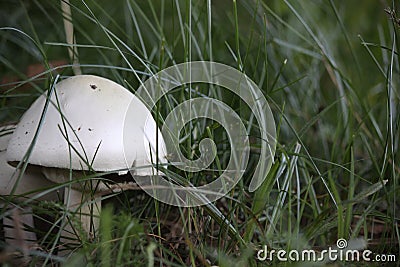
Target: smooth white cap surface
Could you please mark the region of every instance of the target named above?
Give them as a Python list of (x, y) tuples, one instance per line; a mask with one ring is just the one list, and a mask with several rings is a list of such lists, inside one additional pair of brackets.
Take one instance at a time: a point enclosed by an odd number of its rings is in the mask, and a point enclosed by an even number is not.
[[(18, 181), (18, 172), (16, 172), (16, 169), (9, 165), (6, 160), (6, 151), (8, 143), (11, 137), (10, 133), (16, 125), (10, 125), (8, 126), (4, 126), (0, 128), (0, 195), (5, 196), (10, 195), (15, 185), (15, 191), (12, 193), (15, 195), (21, 195), (41, 189), (49, 188), (55, 184), (49, 181), (40, 173), (38, 169), (31, 169), (30, 172), (26, 172)], [(57, 193), (53, 191), (46, 194), (42, 194), (39, 200), (57, 200)], [(28, 196), (32, 198), (32, 194)]]
[[(49, 105), (28, 162), (35, 165), (64, 169), (81, 170), (89, 170), (88, 162), (94, 171), (103, 172), (121, 172), (132, 166), (139, 167), (134, 171), (134, 175), (152, 175), (154, 170), (151, 163), (156, 161), (155, 145), (156, 141), (156, 131), (159, 131), (158, 149), (160, 162), (166, 162), (165, 157), (166, 153), (164, 141), (150, 112), (142, 102), (124, 87), (110, 80), (101, 77), (90, 75), (79, 75), (65, 79), (57, 84), (51, 96)], [(24, 114), (10, 141), (7, 151), (7, 160), (11, 163), (22, 161), (31, 144), (39, 125), (40, 118), (43, 113), (47, 96), (45, 91)], [(124, 135), (124, 129), (133, 132)], [(124, 123), (129, 123), (128, 128)]]

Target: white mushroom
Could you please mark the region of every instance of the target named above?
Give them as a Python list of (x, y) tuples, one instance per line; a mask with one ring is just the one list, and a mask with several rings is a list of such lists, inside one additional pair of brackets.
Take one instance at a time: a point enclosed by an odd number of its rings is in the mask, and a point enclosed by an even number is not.
[[(9, 210), (14, 209), (14, 205), (20, 209), (20, 213), (12, 213), (8, 216), (2, 217), (5, 237), (6, 242), (13, 247), (25, 250), (35, 245), (37, 240), (36, 234), (29, 230), (24, 230), (24, 226), (34, 229), (33, 213), (31, 207), (25, 205), (21, 206), (27, 198), (35, 198), (38, 200), (57, 200), (57, 192), (48, 189), (55, 184), (46, 179), (40, 170), (33, 168), (26, 172), (19, 178), (19, 171), (7, 164), (6, 157), (6, 149), (14, 129), (15, 125), (0, 126), (0, 205)], [(47, 189), (48, 193), (39, 195), (31, 192), (44, 190)], [(17, 217), (15, 214), (19, 214)], [(22, 227), (17, 227), (19, 225)]]
[[(155, 174), (152, 164), (156, 159), (155, 136), (159, 136), (158, 145), (159, 161), (166, 162), (165, 144), (159, 131), (146, 106), (125, 88), (114, 82), (107, 79), (91, 75), (77, 75), (64, 80), (58, 83), (50, 97), (50, 103), (39, 128), (40, 120), (46, 104), (46, 93), (39, 97), (25, 113), (13, 135), (7, 150), (7, 159), (12, 165), (22, 161), (31, 144), (36, 139), (28, 161), (31, 166), (42, 166), (43, 172), (48, 179), (57, 183), (63, 183), (84, 177), (83, 173), (100, 172), (126, 174), (131, 166), (139, 167), (130, 172), (135, 175), (144, 176)], [(76, 211), (81, 217), (82, 228), (90, 234), (96, 227), (98, 220), (97, 216), (101, 209), (100, 192), (107, 189), (107, 185), (96, 180), (86, 183), (73, 183), (73, 187), (66, 187), (64, 201), (70, 211)], [(132, 133), (131, 138), (124, 139), (124, 128)], [(125, 121), (136, 122), (125, 128)], [(128, 106), (133, 104), (134, 108), (128, 110)], [(149, 114), (151, 119), (145, 122)]]

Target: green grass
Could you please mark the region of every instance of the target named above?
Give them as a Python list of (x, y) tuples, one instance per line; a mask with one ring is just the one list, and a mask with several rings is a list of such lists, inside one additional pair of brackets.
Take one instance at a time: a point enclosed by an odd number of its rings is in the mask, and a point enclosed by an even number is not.
[[(38, 233), (41, 250), (32, 252), (37, 264), (63, 262), (67, 266), (87, 265), (92, 266), (254, 266), (266, 264), (256, 259), (257, 250), (266, 245), (272, 249), (322, 249), (335, 245), (337, 239), (356, 240), (362, 238), (374, 253), (389, 253), (400, 257), (399, 206), (399, 71), (399, 25), (394, 14), (389, 17), (384, 8), (399, 10), (396, 2), (380, 1), (360, 3), (353, 1), (207, 1), (89, 1), (70, 1), (81, 73), (107, 77), (134, 91), (152, 74), (176, 63), (198, 60), (210, 60), (226, 64), (246, 73), (262, 90), (271, 107), (277, 128), (278, 143), (274, 164), (261, 187), (254, 194), (248, 191), (251, 177), (259, 158), (259, 126), (244, 102), (227, 90), (214, 86), (209, 88), (200, 83), (178, 88), (161, 100), (152, 113), (160, 124), (173, 107), (188, 99), (201, 96), (218, 98), (240, 113), (250, 135), (251, 153), (245, 176), (226, 197), (208, 205), (194, 208), (178, 208), (159, 203), (138, 189), (103, 197), (103, 203), (109, 207), (102, 212), (99, 234), (92, 240), (77, 240), (73, 255), (66, 260), (50, 253), (57, 247), (57, 228)], [(73, 74), (59, 1), (10, 1), (2, 2), (0, 10), (0, 125), (18, 121), (23, 113), (40, 93), (50, 88), (59, 73), (61, 79)], [(209, 120), (197, 119), (183, 129), (180, 149), (189, 159), (199, 157), (198, 143), (204, 138), (212, 138), (218, 146), (217, 158), (206, 172), (186, 173), (170, 165), (166, 174), (170, 179), (188, 179), (196, 185), (203, 184), (218, 176), (229, 161), (230, 145), (222, 126)], [(46, 221), (48, 212), (59, 220), (62, 203), (43, 203), (27, 200), (25, 204), (32, 205), (37, 220)], [(38, 63), (45, 67), (37, 76), (28, 77), (28, 67)], [(274, 260), (274, 264), (289, 266), (299, 264)], [(12, 263), (3, 250), (0, 259)], [(64, 62), (61, 67), (51, 67), (56, 60)], [(0, 218), (11, 214), (3, 208)], [(342, 261), (338, 266), (352, 265)]]

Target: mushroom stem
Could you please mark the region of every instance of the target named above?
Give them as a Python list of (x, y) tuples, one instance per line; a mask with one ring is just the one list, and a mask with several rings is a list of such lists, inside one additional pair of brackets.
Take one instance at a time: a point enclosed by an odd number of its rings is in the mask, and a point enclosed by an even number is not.
[(90, 239), (94, 238), (99, 225), (99, 217), (101, 210), (101, 199), (96, 194), (94, 195), (71, 188), (66, 188), (64, 198), (64, 203), (71, 214), (76, 214), (80, 224), (76, 228), (74, 218), (68, 218), (69, 220), (68, 224), (64, 227), (63, 233), (68, 237), (76, 237), (75, 233), (80, 234), (79, 229), (84, 230), (81, 232), (87, 234)]

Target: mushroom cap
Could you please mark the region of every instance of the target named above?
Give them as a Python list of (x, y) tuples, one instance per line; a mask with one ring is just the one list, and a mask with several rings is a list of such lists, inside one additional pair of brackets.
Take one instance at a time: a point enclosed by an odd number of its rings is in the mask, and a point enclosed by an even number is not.
[[(56, 185), (49, 181), (41, 174), (39, 170), (33, 168), (28, 170), (24, 173), (18, 181), (18, 171), (13, 167), (7, 164), (6, 157), (6, 152), (7, 146), (11, 137), (11, 134), (16, 125), (8, 125), (6, 126), (0, 127), (0, 195), (5, 196), (10, 195), (12, 190), (16, 183), (17, 183), (15, 190), (13, 193), (15, 195), (25, 195), (25, 197), (32, 197), (33, 194), (26, 195), (27, 193), (46, 188)], [(51, 190), (48, 194), (43, 194), (37, 199), (42, 200), (57, 200), (57, 192)]]
[[(142, 102), (124, 87), (108, 79), (91, 75), (78, 75), (66, 79), (56, 84), (51, 96), (47, 111), (45, 107), (48, 92), (43, 93), (24, 114), (12, 136), (7, 151), (7, 159), (10, 164), (14, 164), (23, 160), (32, 143), (33, 147), (28, 160), (30, 164), (53, 168), (79, 170), (93, 170), (97, 172), (116, 172), (123, 174), (132, 166), (137, 167), (130, 173), (140, 176), (154, 175), (154, 169), (152, 165), (156, 160), (155, 148), (158, 143), (158, 162), (166, 163), (166, 152), (164, 140), (150, 112)], [(44, 118), (40, 128), (38, 127), (43, 112)], [(37, 131), (37, 137), (34, 145), (32, 142)]]

